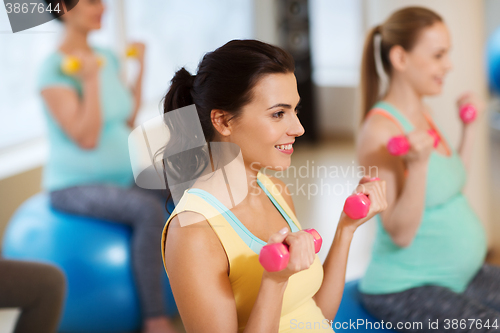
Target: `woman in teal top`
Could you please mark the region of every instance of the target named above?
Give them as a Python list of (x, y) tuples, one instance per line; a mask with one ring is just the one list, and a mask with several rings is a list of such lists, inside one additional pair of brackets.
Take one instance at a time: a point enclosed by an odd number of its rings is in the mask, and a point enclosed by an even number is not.
[[(360, 284), (361, 299), (368, 311), (381, 320), (390, 321), (396, 330), (412, 332), (461, 331), (488, 332), (500, 325), (500, 268), (484, 264), (487, 246), (484, 228), (462, 192), (466, 181), (466, 166), (471, 154), (474, 123), (464, 125), (462, 141), (458, 152), (453, 149), (434, 122), (429, 109), (423, 102), (423, 97), (440, 93), (444, 76), (451, 68), (449, 56), (450, 40), (447, 28), (439, 15), (425, 8), (411, 7), (396, 11), (381, 25), (374, 28), (366, 39), (362, 68), (362, 85), (365, 118), (359, 139), (357, 153), (360, 163), (368, 170), (377, 170), (377, 176), (387, 182), (388, 209), (377, 216), (377, 231), (371, 262)], [(405, 134), (410, 144), (410, 151), (402, 157), (390, 155), (386, 146), (391, 137)], [(470, 103), (480, 106), (473, 94), (464, 94), (459, 98), (458, 105)], [(434, 138), (427, 132), (434, 129), (441, 140), (434, 149)], [(388, 76), (388, 88), (384, 91), (381, 87), (381, 76)], [(419, 322), (424, 325), (417, 330), (412, 324)], [(429, 328), (429, 320), (436, 325)]]
[[(87, 42), (88, 33), (100, 28), (104, 6), (100, 0), (80, 0), (75, 7), (59, 18), (64, 24), (65, 36), (58, 50), (48, 56), (42, 65), (39, 75), (38, 86), (44, 101), (44, 112), (47, 122), (50, 151), (43, 177), (43, 186), (50, 194), (51, 205), (61, 211), (103, 219), (132, 226), (132, 249), (133, 267), (144, 319), (143, 332), (176, 332), (166, 315), (162, 289), (162, 266), (159, 241), (155, 242), (162, 229), (164, 218), (164, 205), (157, 194), (135, 187), (128, 149), (128, 138), (140, 105), (142, 77), (144, 58), (144, 45), (140, 43), (132, 44), (140, 64), (139, 74), (131, 92), (120, 79), (120, 68), (118, 59), (110, 50), (90, 46)], [(76, 57), (79, 66), (67, 66), (69, 56)], [(71, 8), (74, 3), (66, 0), (65, 5)], [(55, 1), (46, 1), (54, 6)]]
[[(86, 145), (83, 141), (86, 135), (82, 133), (80, 142), (61, 126), (64, 119), (57, 119), (52, 112), (59, 107), (50, 108), (50, 92), (44, 89), (59, 87), (61, 91), (70, 89), (74, 97), (84, 99), (84, 80), (77, 77), (64, 74), (60, 69), (65, 56), (63, 52), (59, 50), (49, 55), (42, 64), (39, 80), (39, 88), (46, 100), (44, 111), (47, 123), (49, 141), (51, 145), (49, 159), (44, 169), (43, 188), (49, 191), (54, 191), (69, 187), (93, 183), (107, 183), (126, 188), (130, 187), (134, 181), (128, 150), (128, 137), (131, 129), (127, 122), (132, 116), (134, 98), (129, 91), (121, 82), (119, 78), (119, 63), (115, 55), (108, 49), (93, 47), (92, 52), (104, 63), (96, 74), (99, 80), (98, 85), (101, 113), (101, 128), (95, 143)], [(63, 110), (68, 108), (62, 104), (63, 100), (54, 100)]]

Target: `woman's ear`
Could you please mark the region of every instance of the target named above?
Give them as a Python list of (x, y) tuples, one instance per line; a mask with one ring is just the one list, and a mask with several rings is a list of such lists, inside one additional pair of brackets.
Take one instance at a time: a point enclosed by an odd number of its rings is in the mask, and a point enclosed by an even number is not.
[(229, 123), (229, 114), (226, 112), (222, 110), (217, 109), (213, 109), (211, 112), (211, 121), (213, 125), (219, 134), (223, 136), (228, 136), (232, 133), (232, 129)]
[(390, 49), (389, 54), (389, 58), (392, 66), (395, 70), (399, 71), (403, 71), (406, 69), (407, 57), (407, 53), (403, 47), (399, 45), (395, 45)]

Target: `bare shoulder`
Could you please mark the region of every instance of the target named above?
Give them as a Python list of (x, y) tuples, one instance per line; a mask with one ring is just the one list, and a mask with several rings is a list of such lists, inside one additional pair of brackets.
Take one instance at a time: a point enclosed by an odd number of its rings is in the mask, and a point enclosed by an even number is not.
[(218, 237), (205, 217), (198, 213), (186, 211), (175, 216), (168, 225), (165, 243), (165, 258), (168, 270), (170, 265), (177, 266), (182, 263), (179, 259), (186, 260), (192, 264), (201, 263), (199, 264), (210, 262), (212, 269), (227, 270), (228, 266), (227, 259), (224, 249)]
[(286, 202), (295, 214), (296, 214), (294, 205), (291, 193), (288, 188), (286, 184), (281, 180), (273, 176), (268, 176), (273, 182), (277, 187)]
[[(405, 167), (403, 161), (400, 157), (391, 155), (387, 149), (387, 142), (394, 136), (403, 134), (401, 129), (394, 120), (379, 114), (372, 114), (364, 123), (359, 133), (356, 150), (357, 159), (360, 165), (368, 169), (368, 174), (378, 177), (387, 181), (394, 180), (393, 185), (399, 188), (402, 184), (404, 177), (404, 171)], [(370, 170), (377, 170), (373, 172)]]
[(358, 158), (361, 158), (367, 154), (377, 152), (384, 148), (385, 152), (385, 147), (388, 141), (394, 136), (402, 134), (398, 125), (392, 120), (380, 114), (374, 114), (364, 121), (359, 132), (358, 136), (356, 149)]
[[(208, 221), (199, 214), (192, 212), (181, 212), (171, 220), (168, 226), (167, 240), (165, 246), (165, 261), (170, 283), (180, 315), (185, 325), (186, 332), (237, 332), (238, 323), (235, 299), (229, 277), (229, 267), (225, 251), (217, 236)], [(211, 318), (207, 323), (206, 318)]]

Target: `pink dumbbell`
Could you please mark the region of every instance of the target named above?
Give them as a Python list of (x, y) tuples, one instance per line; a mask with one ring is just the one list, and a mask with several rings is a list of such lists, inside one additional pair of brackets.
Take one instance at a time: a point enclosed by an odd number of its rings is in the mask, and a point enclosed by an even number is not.
[[(405, 155), (409, 151), (410, 145), (405, 135), (398, 135), (400, 136), (395, 136), (390, 139), (387, 145), (387, 148), (390, 154), (396, 156)], [(432, 129), (428, 129), (428, 134), (432, 136), (434, 139), (433, 147), (436, 148), (439, 144), (440, 138), (436, 130)]]
[[(287, 244), (281, 243), (272, 243), (274, 244), (265, 245), (261, 250), (259, 256), (259, 261), (266, 271), (270, 272), (274, 272), (283, 270), (288, 264), (290, 255), (289, 254), (289, 248)], [(302, 231), (308, 232), (314, 237), (315, 253), (317, 253), (320, 251), (322, 244), (322, 239), (318, 232), (314, 229), (306, 229)]]
[(462, 121), (466, 124), (470, 123), (475, 120), (475, 119), (477, 115), (477, 111), (473, 104), (465, 104), (460, 107), (460, 109), (459, 114)]
[(398, 135), (400, 136), (395, 136), (390, 139), (387, 145), (387, 148), (390, 154), (396, 156), (404, 155), (409, 151), (410, 145), (405, 135)]
[[(367, 216), (371, 203), (369, 199), (365, 194), (361, 193), (357, 193), (350, 196), (346, 199), (344, 206), (344, 211), (350, 218), (355, 220), (363, 218)], [(381, 180), (377, 177), (375, 177), (370, 179), (370, 181), (376, 181)]]

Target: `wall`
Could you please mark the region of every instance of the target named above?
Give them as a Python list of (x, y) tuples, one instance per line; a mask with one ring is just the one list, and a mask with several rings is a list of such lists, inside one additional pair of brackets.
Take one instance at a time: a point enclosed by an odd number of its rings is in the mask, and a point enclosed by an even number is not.
[(491, 34), (494, 30), (500, 27), (500, 0), (484, 0), (485, 12), (485, 17), (486, 31), (487, 35)]
[(345, 138), (354, 139), (355, 129), (359, 121), (357, 110), (359, 98), (357, 87), (342, 87), (320, 86), (315, 86), (316, 91), (318, 110), (318, 120), (320, 135), (321, 138), (325, 139), (336, 138), (334, 139)]
[[(357, 87), (347, 87), (315, 86), (315, 93), (317, 98), (318, 128), (320, 138), (354, 138), (354, 128), (358, 121), (358, 118), (356, 113)], [(277, 4), (279, 0), (254, 0), (254, 34), (256, 39), (272, 44), (279, 45)]]

